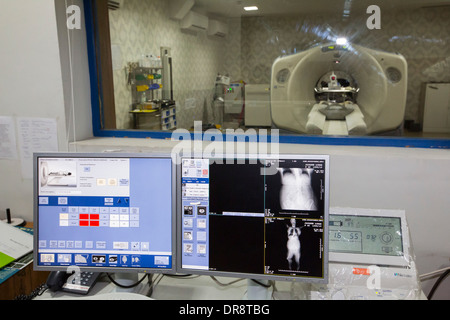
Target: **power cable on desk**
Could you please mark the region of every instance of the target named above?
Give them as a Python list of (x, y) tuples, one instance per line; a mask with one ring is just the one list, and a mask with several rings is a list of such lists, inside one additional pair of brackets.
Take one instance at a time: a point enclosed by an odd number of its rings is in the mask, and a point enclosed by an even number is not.
[(253, 279), (250, 279), (254, 282), (263, 287), (268, 288), (272, 287), (273, 284), (271, 280), (269, 283), (270, 284), (265, 284), (257, 280)]
[(156, 287), (165, 275), (164, 274), (161, 274), (157, 275), (154, 281), (152, 280), (150, 284), (150, 293), (151, 291), (150, 298), (152, 294), (153, 294)]
[(185, 278), (189, 277), (196, 278), (200, 276), (189, 274), (166, 274), (165, 276), (169, 277), (178, 278)]
[(123, 288), (133, 288), (140, 284), (146, 277), (149, 277), (149, 283), (151, 283), (152, 276), (151, 274), (147, 274), (145, 275), (139, 280), (135, 283), (130, 285), (123, 285), (117, 282), (113, 279), (109, 273), (107, 273), (109, 280), (117, 286)]
[(430, 292), (427, 297), (428, 300), (431, 300), (436, 290), (442, 282), (448, 275), (450, 273), (450, 269), (448, 269), (443, 273), (441, 275), (435, 283), (432, 288)]
[(210, 277), (214, 282), (220, 286), (224, 287), (227, 286), (231, 285), (240, 281), (245, 280), (243, 279), (239, 279), (232, 281), (228, 283), (222, 283), (213, 276), (210, 276)]
[(419, 275), (419, 279), (422, 281), (427, 280), (430, 278), (435, 277), (450, 269), (450, 267), (446, 267), (441, 269), (433, 271), (429, 273)]

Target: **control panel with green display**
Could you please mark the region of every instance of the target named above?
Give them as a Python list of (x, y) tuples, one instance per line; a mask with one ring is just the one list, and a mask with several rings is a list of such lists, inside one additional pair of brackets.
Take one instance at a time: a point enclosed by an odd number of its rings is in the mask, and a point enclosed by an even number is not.
[(380, 217), (358, 216), (330, 215), (329, 232), (330, 250), (336, 252), (342, 252), (398, 256), (403, 254), (402, 237), (400, 218), (394, 217)]
[(330, 261), (334, 262), (385, 265), (404, 266), (408, 265), (410, 259), (409, 246), (409, 239), (405, 214), (404, 210), (387, 210), (352, 208), (330, 208), (329, 225), (329, 247)]

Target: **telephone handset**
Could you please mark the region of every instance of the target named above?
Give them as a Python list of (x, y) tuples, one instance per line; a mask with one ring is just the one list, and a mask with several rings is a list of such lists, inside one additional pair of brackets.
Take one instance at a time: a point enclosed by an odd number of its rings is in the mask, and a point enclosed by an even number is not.
[(46, 283), (48, 288), (53, 292), (62, 291), (70, 293), (83, 294), (83, 295), (88, 294), (90, 290), (96, 283), (100, 273), (88, 272), (80, 272), (80, 269), (77, 267), (69, 267), (67, 271), (57, 271), (51, 272), (48, 278)]
[(65, 283), (69, 276), (69, 274), (63, 271), (54, 271), (49, 274), (49, 275), (46, 282), (47, 286), (50, 290), (54, 292), (59, 291), (62, 289), (64, 283)]

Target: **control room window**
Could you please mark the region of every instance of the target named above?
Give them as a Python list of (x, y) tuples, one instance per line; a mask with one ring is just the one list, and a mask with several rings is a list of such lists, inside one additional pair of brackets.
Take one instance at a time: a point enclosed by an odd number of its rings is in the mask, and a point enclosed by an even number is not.
[(259, 10), (245, 11), (242, 3), (216, 0), (179, 1), (151, 0), (86, 0), (85, 4), (92, 10), (99, 97), (100, 129), (105, 130), (159, 132), (169, 133), (178, 128), (193, 130), (195, 121), (201, 121), (204, 129), (279, 129), (282, 136), (367, 137), (417, 137), (448, 139), (450, 131), (450, 27), (450, 7), (447, 2), (437, 1), (430, 5), (425, 1), (391, 1), (387, 4), (373, 6), (371, 1), (357, 1), (312, 2), (268, 0), (257, 1)]

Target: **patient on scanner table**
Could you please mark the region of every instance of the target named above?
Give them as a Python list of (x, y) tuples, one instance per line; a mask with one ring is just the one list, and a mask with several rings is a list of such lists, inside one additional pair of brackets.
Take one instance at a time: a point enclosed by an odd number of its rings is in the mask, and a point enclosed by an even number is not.
[(355, 44), (342, 46), (331, 43), (330, 45), (318, 45), (304, 51), (280, 57), (273, 62), (270, 94), (272, 122), (275, 127), (293, 132), (322, 135), (368, 135), (386, 133), (401, 134), (406, 105), (407, 89), (407, 61), (401, 54), (366, 48)]
[(280, 171), (282, 185), (280, 193), (280, 202), (282, 210), (317, 210), (317, 202), (311, 184), (311, 178), (313, 169), (290, 168), (278, 168), (279, 173)]
[(348, 115), (354, 111), (353, 105), (356, 97), (356, 93), (360, 90), (352, 86), (352, 80), (342, 72), (337, 72), (337, 74), (333, 71), (328, 73), (320, 79), (315, 89), (316, 96), (323, 108), (319, 109), (322, 114), (326, 116), (326, 120), (345, 120), (347, 115)]

